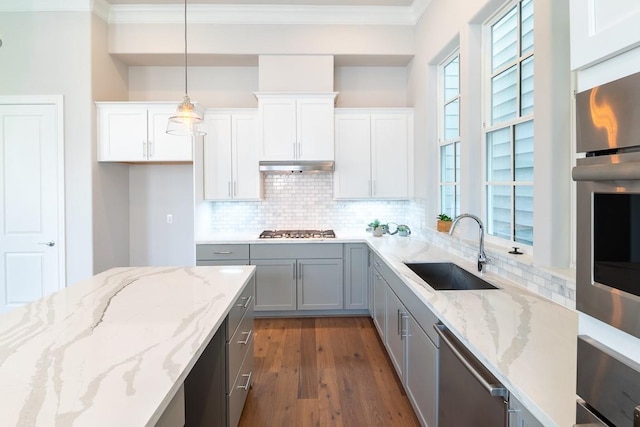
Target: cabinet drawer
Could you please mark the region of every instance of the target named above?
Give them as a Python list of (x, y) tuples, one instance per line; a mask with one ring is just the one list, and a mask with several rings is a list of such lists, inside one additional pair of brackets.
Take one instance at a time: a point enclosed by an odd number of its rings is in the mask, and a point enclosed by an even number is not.
[(253, 341), (251, 341), (251, 345), (245, 357), (236, 381), (227, 397), (228, 419), (229, 423), (228, 426), (233, 427), (237, 426), (242, 413), (245, 401), (248, 394), (252, 379), (254, 363), (253, 348)]
[(230, 310), (228, 316), (226, 336), (228, 342), (234, 335), (238, 326), (245, 315), (245, 313), (251, 313), (252, 318), (253, 316), (255, 293), (255, 276), (250, 279), (250, 280), (241, 293)]
[(334, 258), (343, 258), (343, 245), (339, 243), (295, 243), (291, 244), (271, 243), (266, 244), (252, 244), (250, 250), (252, 259), (280, 259), (323, 258), (327, 259)]
[(197, 266), (230, 266), (249, 265), (249, 259), (230, 259), (228, 260), (197, 260), (196, 263)]
[(249, 258), (249, 244), (201, 244), (196, 246), (196, 260), (229, 260), (233, 259), (235, 260), (240, 259), (240, 260)]
[(242, 361), (249, 352), (250, 351), (253, 356), (253, 312), (249, 310), (244, 317), (237, 331), (227, 344), (228, 356), (228, 368), (227, 373), (228, 379), (227, 384), (230, 386), (236, 382)]

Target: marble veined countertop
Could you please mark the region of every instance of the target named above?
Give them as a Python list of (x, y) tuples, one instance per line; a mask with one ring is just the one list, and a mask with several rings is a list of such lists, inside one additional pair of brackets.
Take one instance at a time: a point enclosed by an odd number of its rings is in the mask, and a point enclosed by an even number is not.
[(233, 304), (254, 273), (255, 266), (237, 267), (157, 267), (115, 268), (0, 316), (0, 426), (137, 426), (154, 425), (225, 318)]
[[(544, 426), (571, 427), (575, 421), (577, 336), (578, 332), (578, 317), (576, 312), (529, 291), (516, 283), (490, 272), (477, 273), (475, 260), (461, 258), (418, 238), (394, 236), (373, 237), (369, 234), (336, 232), (337, 239), (258, 239), (253, 235), (218, 236), (197, 243), (313, 243), (328, 242), (341, 243), (364, 242), (382, 258), (424, 304), (434, 313)], [(453, 262), (501, 288), (494, 290), (436, 291), (405, 266), (403, 262), (430, 262), (434, 261)]]

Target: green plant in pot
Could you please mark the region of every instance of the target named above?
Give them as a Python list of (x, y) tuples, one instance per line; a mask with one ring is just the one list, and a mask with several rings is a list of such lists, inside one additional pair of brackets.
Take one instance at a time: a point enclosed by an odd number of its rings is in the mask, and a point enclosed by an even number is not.
[(448, 232), (451, 228), (452, 222), (452, 218), (446, 214), (442, 213), (437, 216), (437, 231), (442, 232)]
[(383, 226), (378, 219), (375, 219), (374, 221), (368, 224), (368, 225), (371, 229), (374, 236), (382, 236), (382, 235), (384, 231)]

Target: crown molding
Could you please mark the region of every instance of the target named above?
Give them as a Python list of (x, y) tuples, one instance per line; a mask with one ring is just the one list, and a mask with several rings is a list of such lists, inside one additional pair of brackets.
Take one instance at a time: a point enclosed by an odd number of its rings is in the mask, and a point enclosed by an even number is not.
[(0, 3), (0, 12), (32, 12), (36, 11), (47, 12), (92, 12), (92, 0), (32, 0), (28, 1), (22, 0), (2, 0)]
[[(371, 25), (414, 25), (415, 21), (410, 7), (357, 6), (267, 5), (194, 4), (188, 6), (188, 21), (192, 23), (213, 24), (346, 24)], [(180, 5), (112, 5), (109, 17), (109, 23), (118, 24), (141, 24), (182, 23), (184, 19), (184, 8)]]
[[(199, 4), (189, 5), (188, 18), (190, 23), (231, 24), (295, 24), (390, 25), (415, 25), (426, 9), (431, 0), (414, 0), (411, 6), (331, 6), (297, 5)], [(92, 12), (106, 22), (115, 24), (150, 23), (182, 23), (184, 19), (183, 6), (178, 4), (147, 5), (143, 4), (133, 5), (112, 5), (106, 0), (1, 0), (0, 5), (0, 12)]]

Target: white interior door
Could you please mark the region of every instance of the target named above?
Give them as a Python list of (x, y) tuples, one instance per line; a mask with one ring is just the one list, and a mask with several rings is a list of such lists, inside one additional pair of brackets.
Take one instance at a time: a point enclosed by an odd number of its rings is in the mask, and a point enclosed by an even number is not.
[(60, 125), (58, 112), (62, 110), (57, 103), (31, 104), (10, 104), (0, 97), (0, 165), (2, 169), (0, 176), (0, 265), (0, 313), (34, 300), (57, 290), (63, 285), (63, 243), (60, 238), (63, 232), (61, 224), (62, 186), (60, 178), (62, 173)]

